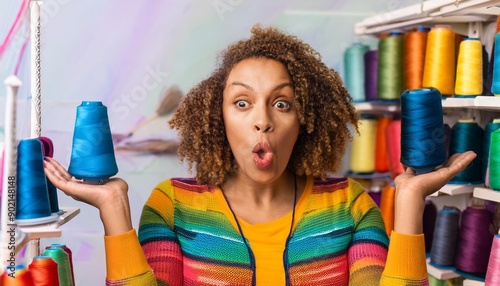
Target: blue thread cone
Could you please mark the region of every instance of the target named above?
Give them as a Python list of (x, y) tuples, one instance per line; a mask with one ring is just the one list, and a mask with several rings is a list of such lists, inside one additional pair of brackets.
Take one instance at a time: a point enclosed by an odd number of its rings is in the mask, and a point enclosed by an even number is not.
[(443, 123), (442, 98), (441, 94), (436, 88), (419, 88), (421, 89), (407, 90), (401, 96), (401, 163), (416, 170), (417, 174), (429, 172), (446, 161), (446, 146), (447, 138)]
[(68, 170), (70, 174), (77, 178), (92, 181), (104, 180), (119, 173), (115, 158), (113, 145), (107, 112), (107, 107), (100, 102), (94, 101), (83, 101), (77, 109), (73, 140), (72, 151), (70, 165)]
[(438, 267), (454, 265), (456, 250), (456, 246), (458, 243), (458, 237), (460, 229), (459, 226), (459, 220), (461, 213), (459, 210), (453, 207), (445, 206), (438, 213), (436, 218), (435, 231), (433, 237), (433, 244), (432, 244), (430, 261), (432, 265)]
[(482, 166), (483, 154), (482, 156), (483, 146), (484, 130), (475, 122), (462, 122), (458, 121), (452, 128), (452, 131), (450, 149), (450, 155), (457, 153), (462, 153), (470, 150), (474, 151), (477, 155), (475, 159), (461, 172), (451, 179), (449, 183), (464, 184), (470, 183), (473, 184), (479, 184), (483, 182), (482, 170)]
[(16, 202), (17, 200), (16, 217), (17, 220), (24, 220), (37, 219), (51, 216), (51, 211), (46, 179), (44, 171), (42, 149), (41, 142), (37, 139), (24, 139), (19, 142), (18, 148), (17, 181), (17, 191)]

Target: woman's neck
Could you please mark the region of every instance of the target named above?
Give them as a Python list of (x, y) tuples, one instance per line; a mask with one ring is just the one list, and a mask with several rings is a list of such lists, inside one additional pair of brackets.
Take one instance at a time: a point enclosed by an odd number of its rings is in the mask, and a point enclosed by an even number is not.
[[(227, 200), (236, 216), (251, 224), (269, 222), (277, 219), (292, 211), (294, 207), (295, 191), (295, 175), (290, 172), (284, 172), (283, 175), (273, 182), (268, 184), (263, 184), (236, 176), (232, 177), (220, 186)], [(305, 186), (305, 177), (297, 177), (297, 189), (296, 194), (298, 200)]]

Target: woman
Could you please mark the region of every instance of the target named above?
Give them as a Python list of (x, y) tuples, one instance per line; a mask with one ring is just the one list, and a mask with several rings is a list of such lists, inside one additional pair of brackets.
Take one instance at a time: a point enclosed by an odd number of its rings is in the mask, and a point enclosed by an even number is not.
[(272, 28), (253, 27), (251, 38), (232, 44), (224, 53), (219, 66), (209, 77), (191, 90), (169, 124), (177, 129), (182, 140), (179, 151), (180, 157), (196, 169), (196, 179), (172, 179), (161, 183), (154, 189), (143, 210), (138, 238), (131, 222), (126, 183), (117, 177), (100, 186), (85, 185), (71, 177), (64, 168), (50, 158), (46, 163), (46, 175), (58, 188), (76, 199), (93, 205), (99, 209), (106, 233), (107, 285), (423, 285), (427, 284), (422, 218), (426, 196), (438, 189), (468, 165), (476, 155), (471, 151), (452, 157), (441, 169), (416, 177), (411, 169), (396, 178), (395, 226), (389, 243), (379, 210), (360, 185), (351, 179), (327, 177), (327, 173), (336, 171), (351, 135), (350, 127), (356, 126), (357, 118), (349, 96), (338, 75), (326, 67), (312, 48), (298, 39)]

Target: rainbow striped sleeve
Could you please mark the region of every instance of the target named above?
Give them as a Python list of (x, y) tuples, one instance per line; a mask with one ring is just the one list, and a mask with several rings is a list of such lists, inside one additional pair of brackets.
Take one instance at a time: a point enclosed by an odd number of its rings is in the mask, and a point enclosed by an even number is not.
[[(350, 210), (354, 223), (354, 233), (349, 252), (350, 276), (350, 285), (371, 285), (404, 286), (410, 285), (415, 286), (421, 286), (428, 285), (428, 276), (425, 259), (425, 243), (423, 234), (419, 235), (405, 235), (394, 232), (391, 235), (388, 253), (385, 250), (388, 242), (386, 238), (384, 223), (379, 210), (366, 192), (364, 191), (362, 186), (354, 181), (350, 181), (351, 191), (349, 191), (351, 204)], [(370, 283), (366, 284), (369, 279), (367, 276), (380, 277), (380, 284)]]
[(139, 239), (149, 264), (153, 270), (159, 284), (164, 285), (183, 285), (183, 257), (180, 245), (176, 235), (173, 230), (174, 228), (174, 192), (169, 180), (161, 183), (155, 188), (144, 206), (141, 217), (139, 231)]
[(365, 284), (374, 278), (379, 280), (384, 269), (387, 253), (387, 247), (389, 243), (385, 230), (384, 223), (380, 211), (370, 197), (357, 182), (350, 180), (350, 192), (348, 193), (350, 205), (349, 209), (353, 222), (353, 234), (351, 243), (348, 252), (348, 259), (351, 285), (376, 285), (371, 283)]

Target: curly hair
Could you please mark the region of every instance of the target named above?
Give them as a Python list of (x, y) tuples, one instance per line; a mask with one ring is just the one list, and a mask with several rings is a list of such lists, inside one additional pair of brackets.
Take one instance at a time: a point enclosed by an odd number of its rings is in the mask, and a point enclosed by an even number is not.
[(292, 80), (294, 92), (294, 106), (297, 111), (300, 125), (299, 135), (287, 167), (298, 175), (309, 175), (324, 179), (328, 172), (335, 172), (341, 161), (348, 143), (352, 138), (350, 125), (357, 131), (357, 116), (350, 97), (337, 72), (328, 68), (322, 61), (318, 52), (295, 36), (286, 34), (273, 27), (263, 28), (257, 25), (253, 27), (251, 37), (232, 44), (222, 53), (217, 67), (208, 78), (202, 81), (190, 90), (169, 123), (171, 128), (177, 129), (181, 140), (178, 152), (181, 161), (188, 161), (189, 171), (196, 167), (196, 178), (198, 182), (216, 185), (220, 184), (237, 171), (237, 167), (226, 136), (222, 112), (223, 92), (228, 76), (234, 65), (248, 58), (266, 58), (278, 61), (286, 67)]

